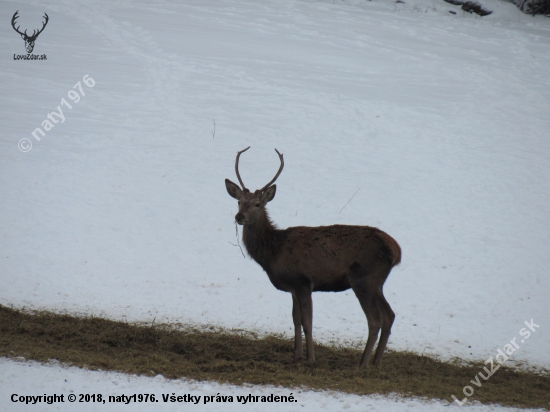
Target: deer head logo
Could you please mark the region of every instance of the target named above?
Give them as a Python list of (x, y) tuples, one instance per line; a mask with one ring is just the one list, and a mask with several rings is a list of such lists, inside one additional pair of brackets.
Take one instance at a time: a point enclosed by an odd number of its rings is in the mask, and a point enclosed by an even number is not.
[(35, 42), (39, 34), (43, 31), (47, 24), (49, 19), (48, 15), (45, 12), (44, 15), (45, 20), (43, 23), (43, 27), (39, 30), (34, 30), (32, 35), (30, 37), (27, 33), (27, 29), (25, 32), (21, 32), (19, 29), (20, 26), (15, 27), (16, 21), (18, 17), (18, 11), (16, 11), (12, 18), (12, 26), (16, 32), (20, 34), (22, 38), (25, 42), (25, 46), (28, 53), (32, 53), (34, 48)]

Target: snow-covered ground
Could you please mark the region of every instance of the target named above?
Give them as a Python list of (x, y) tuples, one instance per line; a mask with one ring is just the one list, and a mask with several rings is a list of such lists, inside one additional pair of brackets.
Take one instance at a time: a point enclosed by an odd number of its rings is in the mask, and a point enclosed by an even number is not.
[[(274, 146), (285, 155), (285, 165), (270, 212), (278, 226), (356, 224), (376, 226), (392, 235), (403, 248), (403, 260), (386, 281), (385, 293), (397, 316), (388, 347), (444, 357), (484, 360), (515, 337), (520, 348), (510, 357), (536, 367), (550, 367), (550, 280), (548, 276), (550, 232), (550, 114), (550, 19), (523, 15), (513, 4), (492, 0), (481, 3), (495, 13), (482, 18), (439, 0), (371, 1), (223, 0), (83, 2), (0, 2), (0, 57), (0, 190), (0, 304), (140, 321), (177, 322), (292, 334), (291, 297), (274, 289), (256, 262), (243, 258), (235, 240), (236, 203), (225, 191), (224, 178), (234, 179), (235, 153), (251, 144), (252, 148), (241, 157), (241, 176), (251, 190), (264, 186), (279, 168)], [(314, 295), (314, 339), (363, 346), (367, 333), (366, 320), (352, 291)], [(0, 379), (25, 383), (30, 370), (49, 375), (77, 374), (76, 381), (95, 380), (102, 389), (113, 379), (138, 387), (147, 380), (3, 362)], [(8, 23), (17, 9), (21, 28), (39, 29), (45, 11), (50, 22), (36, 41), (34, 54), (48, 56), (42, 61), (14, 60), (14, 55), (25, 54), (24, 42)], [(159, 391), (201, 390), (193, 384), (155, 381)], [(530, 319), (540, 327), (520, 344), (520, 331)]]

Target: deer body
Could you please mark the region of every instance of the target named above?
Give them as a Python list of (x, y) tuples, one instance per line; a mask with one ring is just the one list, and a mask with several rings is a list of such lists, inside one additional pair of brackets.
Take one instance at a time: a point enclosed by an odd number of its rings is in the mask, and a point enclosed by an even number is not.
[[(393, 254), (390, 248), (391, 242), (385, 233), (375, 228), (366, 226), (351, 226), (339, 225), (315, 227), (292, 227), (285, 230), (275, 229), (268, 220), (268, 226), (259, 227), (245, 226), (243, 230), (243, 242), (249, 254), (266, 272), (277, 289), (291, 292), (297, 277), (303, 277), (310, 285), (312, 291), (320, 291), (337, 292), (346, 290), (351, 287), (347, 276), (351, 267), (366, 266), (380, 258), (392, 264)], [(363, 246), (357, 249), (357, 245)]]
[(369, 337), (360, 363), (361, 367), (366, 367), (381, 328), (382, 333), (373, 364), (380, 364), (395, 316), (383, 294), (382, 287), (392, 267), (400, 263), (401, 251), (396, 241), (384, 232), (374, 227), (338, 225), (314, 227), (292, 227), (282, 230), (276, 228), (269, 218), (264, 206), (275, 197), (276, 186), (272, 185), (282, 170), (284, 163), (280, 154), (281, 166), (277, 175), (269, 184), (253, 193), (244, 187), (238, 171), (238, 158), (248, 148), (238, 153), (236, 163), (236, 172), (243, 189), (226, 179), (227, 192), (239, 201), (239, 211), (236, 216), (236, 221), (243, 226), (243, 242), (248, 253), (266, 272), (271, 282), (277, 289), (291, 293), (293, 300), (293, 319), (295, 327), (295, 338), (294, 361), (300, 361), (302, 353), (302, 327), (306, 336), (307, 359), (314, 361), (312, 330), (312, 306), (311, 293), (315, 291), (338, 292), (352, 288), (365, 312), (369, 326)]

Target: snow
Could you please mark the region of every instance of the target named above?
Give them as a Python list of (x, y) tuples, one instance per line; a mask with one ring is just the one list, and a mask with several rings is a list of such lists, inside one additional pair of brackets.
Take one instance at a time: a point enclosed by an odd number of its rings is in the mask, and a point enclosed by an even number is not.
[[(274, 289), (257, 263), (243, 258), (235, 242), (236, 202), (225, 193), (224, 178), (235, 180), (234, 157), (238, 150), (252, 146), (241, 158), (241, 174), (248, 188), (257, 189), (269, 181), (279, 167), (274, 147), (285, 155), (285, 167), (268, 211), (279, 226), (346, 224), (373, 225), (391, 234), (403, 248), (402, 264), (391, 272), (384, 291), (397, 316), (388, 347), (448, 358), (483, 360), (496, 354), (532, 320), (541, 327), (513, 353), (513, 360), (539, 368), (550, 368), (549, 232), (550, 110), (550, 28), (548, 19), (523, 15), (513, 4), (492, 0), (481, 3), (494, 13), (482, 18), (438, 0), (387, 1), (207, 0), (110, 2), (99, 0), (90, 4), (82, 1), (20, 2), (3, 1), (0, 16), (5, 23), (19, 9), (21, 27), (39, 27), (44, 11), (51, 19), (37, 40), (33, 54), (47, 54), (47, 61), (13, 60), (13, 54), (24, 54), (24, 43), (8, 24), (0, 25), (0, 79), (1, 125), (0, 304), (138, 321), (194, 323), (292, 335), (291, 297)], [(314, 295), (314, 340), (363, 346), (368, 331), (365, 317), (352, 291)], [(38, 141), (30, 134), (60, 108), (65, 117)], [(82, 379), (108, 380), (115, 375), (70, 370)], [(20, 380), (29, 379), (21, 365), (3, 361)], [(68, 92), (80, 81), (83, 93), (75, 104)], [(45, 374), (70, 373), (64, 369), (31, 366)], [(17, 148), (20, 139), (28, 139), (33, 149), (24, 153)], [(93, 88), (84, 85), (85, 74), (96, 80)], [(124, 378), (139, 386), (145, 378)], [(165, 387), (187, 383), (164, 382)]]

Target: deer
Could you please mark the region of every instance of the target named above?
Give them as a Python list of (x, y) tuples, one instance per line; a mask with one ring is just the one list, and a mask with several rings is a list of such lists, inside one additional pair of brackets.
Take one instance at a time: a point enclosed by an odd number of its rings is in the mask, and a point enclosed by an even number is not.
[(13, 15), (11, 23), (13, 28), (17, 33), (21, 35), (22, 38), (25, 42), (25, 46), (28, 53), (32, 53), (34, 48), (35, 42), (39, 34), (43, 31), (47, 24), (49, 20), (48, 14), (44, 13), (44, 18), (45, 20), (41, 29), (37, 30), (33, 30), (33, 35), (29, 36), (26, 29), (25, 32), (20, 32), (19, 27), (21, 26), (15, 27), (18, 16), (18, 10)]
[(242, 239), (248, 255), (263, 268), (274, 287), (292, 295), (292, 314), (295, 335), (293, 361), (297, 364), (302, 358), (302, 328), (305, 335), (308, 361), (315, 361), (312, 330), (313, 309), (312, 304), (312, 292), (339, 292), (352, 289), (366, 315), (369, 333), (365, 348), (359, 364), (359, 368), (367, 368), (380, 331), (380, 338), (372, 364), (379, 367), (389, 338), (395, 315), (383, 294), (383, 286), (392, 268), (401, 262), (401, 248), (393, 238), (379, 229), (367, 226), (337, 225), (312, 227), (300, 226), (278, 229), (270, 218), (265, 206), (275, 198), (276, 188), (275, 182), (283, 170), (284, 164), (283, 155), (276, 149), (280, 162), (279, 170), (271, 181), (261, 188), (252, 192), (245, 187), (239, 172), (239, 158), (250, 146), (236, 153), (235, 170), (240, 186), (226, 178), (225, 182), (227, 193), (238, 201), (238, 212), (235, 216), (235, 222), (242, 226)]

